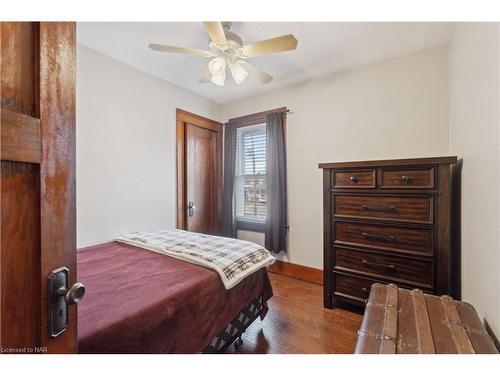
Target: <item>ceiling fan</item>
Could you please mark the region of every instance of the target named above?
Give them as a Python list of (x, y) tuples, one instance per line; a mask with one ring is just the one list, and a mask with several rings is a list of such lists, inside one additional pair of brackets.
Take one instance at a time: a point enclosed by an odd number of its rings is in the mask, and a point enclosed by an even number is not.
[(193, 48), (186, 48), (155, 44), (149, 44), (149, 48), (156, 51), (181, 53), (211, 58), (208, 64), (208, 69), (203, 75), (199, 82), (203, 83), (207, 83), (211, 82), (220, 86), (224, 86), (226, 79), (226, 71), (229, 70), (233, 78), (238, 85), (242, 82), (251, 74), (262, 83), (268, 83), (272, 81), (273, 77), (255, 66), (247, 62), (246, 59), (271, 53), (295, 50), (297, 46), (297, 39), (291, 34), (270, 39), (246, 45), (243, 45), (242, 39), (237, 35), (229, 31), (232, 23), (226, 22), (204, 22), (203, 24), (210, 37), (209, 48), (205, 50)]

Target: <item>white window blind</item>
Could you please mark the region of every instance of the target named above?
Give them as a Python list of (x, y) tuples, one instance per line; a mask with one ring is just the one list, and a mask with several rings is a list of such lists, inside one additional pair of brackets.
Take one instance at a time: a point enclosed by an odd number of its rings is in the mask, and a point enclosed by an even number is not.
[(235, 183), (236, 217), (240, 220), (259, 222), (265, 222), (266, 216), (266, 123), (238, 128), (237, 132)]

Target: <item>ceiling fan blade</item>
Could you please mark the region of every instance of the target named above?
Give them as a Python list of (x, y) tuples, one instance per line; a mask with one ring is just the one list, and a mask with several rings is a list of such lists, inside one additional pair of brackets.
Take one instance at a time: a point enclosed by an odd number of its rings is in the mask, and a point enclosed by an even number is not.
[(200, 77), (199, 83), (210, 83), (212, 75), (208, 69), (207, 69), (201, 78)]
[(258, 68), (251, 64), (247, 62), (242, 60), (238, 60), (237, 64), (239, 64), (246, 69), (249, 73), (257, 78), (260, 82), (265, 84), (271, 82), (273, 79), (273, 77), (259, 68)]
[(171, 46), (166, 45), (154, 44), (149, 44), (149, 48), (156, 51), (176, 53), (180, 53), (205, 57), (212, 57), (213, 55), (210, 51), (193, 48), (187, 48)]
[(289, 35), (282, 36), (258, 42), (244, 46), (238, 49), (237, 53), (243, 58), (258, 56), (266, 54), (286, 51), (293, 50), (297, 48), (297, 39), (293, 35), (289, 34)]
[(222, 22), (203, 22), (203, 24), (210, 37), (210, 38), (216, 45), (221, 46), (225, 46), (227, 45), (227, 41), (222, 24), (220, 23)]

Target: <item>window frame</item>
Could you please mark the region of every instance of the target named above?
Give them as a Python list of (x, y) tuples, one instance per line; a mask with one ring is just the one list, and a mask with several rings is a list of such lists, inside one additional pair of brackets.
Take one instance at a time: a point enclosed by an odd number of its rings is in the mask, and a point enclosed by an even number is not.
[[(268, 114), (278, 112), (287, 113), (287, 107), (281, 107), (275, 109), (256, 113), (248, 115), (230, 119), (228, 122), (235, 125), (237, 129), (238, 128), (266, 123), (266, 118)], [(267, 213), (266, 216), (266, 221), (257, 221), (245, 219), (238, 218), (235, 211), (236, 230), (243, 230), (255, 232), (265, 232), (265, 228), (267, 219)], [(267, 191), (267, 185), (266, 188)]]
[[(240, 202), (239, 201), (241, 197), (237, 194), (235, 194), (235, 204), (236, 204), (235, 217), (237, 224), (237, 228), (242, 230), (255, 231), (259, 232), (264, 231), (266, 222), (267, 216), (263, 219), (242, 216), (238, 216), (238, 210), (237, 212), (238, 205), (236, 201)], [(235, 190), (238, 189), (240, 183), (244, 185), (246, 180), (245, 177), (249, 177), (251, 179), (258, 179), (263, 177), (265, 182), (268, 174), (256, 173), (244, 173), (240, 174), (241, 171), (235, 171), (235, 186)], [(251, 127), (259, 126), (259, 130), (264, 132), (266, 134), (266, 122), (252, 125), (248, 125), (244, 127)], [(243, 163), (245, 159), (241, 154), (237, 154), (237, 158)], [(245, 165), (242, 163), (241, 168), (245, 169)], [(245, 152), (245, 147), (239, 151)], [(241, 191), (238, 190), (234, 192), (240, 193)], [(243, 127), (238, 127), (238, 129), (242, 129)], [(241, 147), (244, 145), (240, 143)], [(237, 179), (239, 183), (236, 183)], [(238, 166), (238, 161), (236, 165)], [(237, 135), (238, 137), (238, 130)]]

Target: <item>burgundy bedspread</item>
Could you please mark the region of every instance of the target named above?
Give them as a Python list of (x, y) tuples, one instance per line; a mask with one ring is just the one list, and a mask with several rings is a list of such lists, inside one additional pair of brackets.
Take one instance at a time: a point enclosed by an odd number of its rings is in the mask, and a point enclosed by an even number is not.
[(187, 262), (125, 244), (112, 242), (79, 250), (77, 254), (78, 264), (78, 280), (84, 283), (88, 292), (78, 306), (78, 344), (80, 353), (196, 353), (203, 349), (249, 302), (262, 293), (265, 301), (273, 295), (267, 271), (262, 269), (248, 277), (230, 290), (226, 290), (216, 272)]

